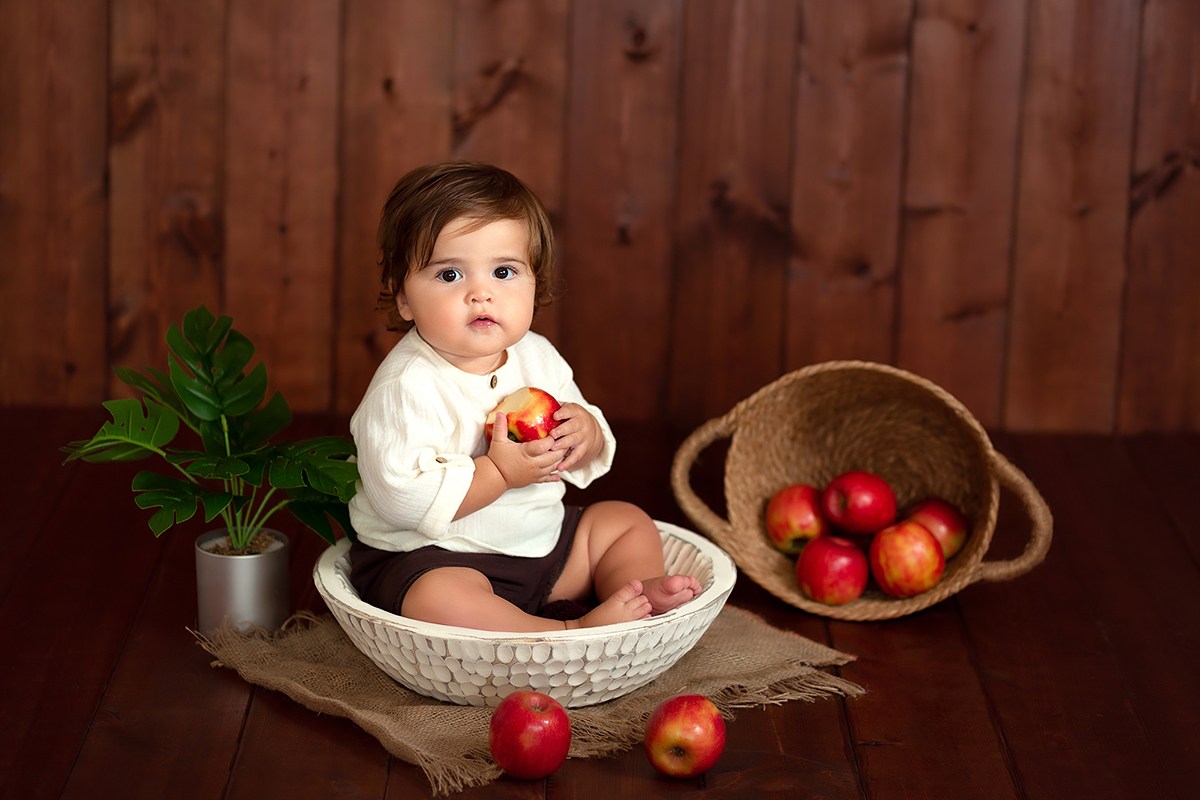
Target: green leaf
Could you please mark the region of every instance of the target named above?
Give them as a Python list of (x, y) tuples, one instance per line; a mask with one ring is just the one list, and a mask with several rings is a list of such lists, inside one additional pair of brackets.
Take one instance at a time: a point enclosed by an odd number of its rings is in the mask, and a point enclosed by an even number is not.
[(144, 471), (135, 476), (131, 487), (135, 494), (135, 502), (138, 507), (144, 509), (157, 508), (161, 509), (152, 515), (149, 524), (156, 538), (175, 524), (183, 523), (195, 515), (197, 504), (204, 492), (202, 488), (189, 482)]
[(255, 449), (265, 444), (273, 437), (285, 429), (292, 420), (292, 414), (288, 405), (282, 394), (275, 392), (267, 403), (260, 409), (248, 415), (244, 420), (243, 427), (239, 435), (239, 445), (245, 449)]
[(287, 507), (288, 511), (298, 520), (307, 527), (316, 533), (329, 544), (335, 544), (337, 536), (325, 512), (325, 503), (315, 503), (309, 504), (297, 502), (292, 502)]
[(166, 452), (164, 457), (167, 462), (173, 464), (183, 467), (190, 462), (206, 456), (205, 452), (194, 450), (184, 450), (174, 449)]
[(215, 455), (204, 455), (191, 462), (187, 467), (187, 472), (192, 475), (203, 478), (218, 480), (227, 480), (243, 476), (250, 472), (250, 467), (244, 459), (237, 457), (230, 457)]
[(280, 447), (278, 456), (271, 461), (269, 479), (272, 486), (289, 489), (307, 486), (325, 494), (335, 496), (343, 503), (348, 502), (354, 495), (358, 474), (357, 463), (346, 460), (355, 452), (353, 444), (342, 437), (329, 436), (317, 438)]
[(205, 522), (210, 522), (214, 519), (235, 500), (234, 495), (227, 492), (206, 492), (200, 497), (204, 510), (205, 514), (204, 518)]
[(185, 406), (173, 386), (169, 375), (155, 368), (146, 368), (142, 373), (123, 367), (114, 367), (114, 372), (122, 382), (174, 411), (186, 425), (194, 429), (197, 427), (198, 421)]
[(232, 318), (228, 316), (215, 317), (202, 305), (184, 314), (182, 334), (190, 345), (201, 358), (211, 355), (231, 328), (232, 324)]
[(260, 450), (253, 453), (242, 456), (243, 460), (247, 463), (249, 468), (247, 472), (241, 477), (243, 481), (256, 487), (261, 487), (264, 482), (264, 477), (269, 466), (269, 462), (272, 457), (269, 452)]
[(214, 319), (203, 305), (185, 315), (182, 329), (173, 327), (168, 333), (168, 343), (175, 357), (170, 364), (171, 384), (187, 408), (201, 420), (212, 421), (222, 416), (237, 417), (250, 413), (262, 403), (267, 387), (266, 367), (260, 363), (248, 374), (242, 374), (256, 350), (248, 338), (232, 328), (232, 320), (227, 315)]
[(304, 475), (305, 463), (284, 455), (280, 455), (269, 461), (269, 483), (276, 488), (291, 489), (305, 487)]
[(334, 520), (352, 541), (356, 541), (357, 537), (351, 525), (347, 505), (332, 498), (309, 489), (302, 489), (290, 494), (292, 498), (286, 509), (298, 520), (330, 544), (336, 542), (336, 533), (330, 521)]
[[(224, 432), (220, 418), (213, 420), (200, 422), (198, 428), (203, 447), (206, 453), (223, 454), (227, 452)], [(237, 448), (231, 443), (230, 452), (236, 452)]]
[(182, 363), (194, 370), (199, 370), (203, 368), (202, 354), (177, 325), (173, 324), (167, 329), (166, 340), (169, 351)]
[(142, 470), (135, 476), (131, 487), (135, 494), (135, 504), (142, 509), (159, 508), (150, 518), (150, 528), (157, 537), (174, 525), (187, 521), (195, 515), (198, 505), (203, 507), (205, 521), (210, 522), (231, 505), (236, 509), (243, 507), (248, 500), (222, 490), (212, 490), (191, 482)]
[(239, 332), (231, 329), (222, 348), (212, 358), (213, 374), (218, 384), (228, 379), (235, 379), (249, 363), (255, 351), (254, 345), (243, 335)]
[(173, 440), (179, 429), (178, 417), (161, 405), (149, 399), (144, 400), (128, 398), (105, 401), (103, 405), (112, 418), (90, 439), (70, 443), (66, 449), (69, 461), (79, 458), (89, 462), (114, 462), (138, 460), (153, 454), (162, 455), (162, 448)]
[(145, 374), (129, 368), (116, 365), (113, 370), (118, 379), (127, 385), (165, 404), (164, 395), (174, 394), (168, 382), (165, 388), (156, 382), (153, 375)]
[(254, 410), (262, 401), (266, 392), (268, 379), (265, 366), (260, 363), (246, 376), (228, 384), (220, 384), (215, 388), (226, 416), (242, 416)]
[[(184, 404), (190, 412), (203, 421), (216, 421), (221, 415), (222, 407), (213, 387), (207, 380), (207, 376), (203, 379), (184, 370), (178, 361), (172, 360), (170, 367), (170, 376), (172, 385)], [(203, 364), (197, 371), (200, 376), (205, 374)]]

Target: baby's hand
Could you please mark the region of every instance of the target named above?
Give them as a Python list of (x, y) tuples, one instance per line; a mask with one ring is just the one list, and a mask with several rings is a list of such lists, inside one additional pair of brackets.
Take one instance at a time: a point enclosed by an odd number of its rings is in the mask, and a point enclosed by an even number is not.
[(494, 421), (487, 457), (493, 462), (510, 489), (520, 488), (535, 483), (559, 481), (561, 477), (557, 474), (563, 453), (552, 450), (554, 440), (550, 437), (523, 443), (513, 442), (508, 438), (506, 414), (497, 411)]
[(559, 472), (566, 471), (574, 467), (585, 465), (600, 453), (604, 442), (602, 430), (594, 416), (583, 407), (575, 403), (567, 403), (554, 413), (554, 418), (560, 422), (550, 433), (549, 437), (554, 440), (552, 452), (566, 453), (558, 467)]

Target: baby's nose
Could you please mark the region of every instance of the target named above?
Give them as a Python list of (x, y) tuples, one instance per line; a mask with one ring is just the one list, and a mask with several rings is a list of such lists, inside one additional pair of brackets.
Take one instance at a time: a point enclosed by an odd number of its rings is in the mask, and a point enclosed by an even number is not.
[(485, 281), (474, 281), (468, 284), (466, 296), (469, 302), (486, 302), (492, 298), (490, 287)]

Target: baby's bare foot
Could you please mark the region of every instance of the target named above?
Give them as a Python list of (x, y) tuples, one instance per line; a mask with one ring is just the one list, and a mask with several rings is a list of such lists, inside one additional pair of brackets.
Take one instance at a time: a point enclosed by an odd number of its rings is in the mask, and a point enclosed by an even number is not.
[(649, 579), (644, 582), (643, 591), (650, 603), (653, 614), (660, 614), (673, 609), (692, 599), (701, 593), (702, 588), (698, 579), (689, 575), (667, 575), (656, 578)]
[(652, 608), (650, 602), (642, 592), (643, 588), (641, 581), (632, 580), (579, 619), (567, 623), (567, 628), (593, 627), (643, 619), (650, 616)]

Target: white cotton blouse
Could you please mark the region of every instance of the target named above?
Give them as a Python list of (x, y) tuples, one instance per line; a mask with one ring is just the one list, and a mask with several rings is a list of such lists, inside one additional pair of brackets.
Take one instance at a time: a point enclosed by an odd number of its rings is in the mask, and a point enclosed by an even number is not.
[(563, 404), (574, 401), (587, 409), (597, 420), (605, 438), (601, 452), (590, 462), (561, 476), (582, 489), (611, 468), (617, 442), (599, 408), (587, 403), (575, 383), (570, 366), (547, 339), (531, 331), (508, 350), (506, 362), (496, 371), (483, 376), (465, 372), (448, 362), (411, 329), (383, 359), (349, 425), (357, 448), (360, 483), (349, 508), (351, 522), (361, 542), (377, 549), (405, 552), (433, 544), (451, 551), (494, 553), (537, 558), (549, 553), (557, 541), (563, 517), (563, 482), (539, 483), (507, 491), (491, 504), (459, 520), (453, 520), (473, 479), (474, 458), (488, 451), (484, 428), (489, 413), (506, 395), (526, 386), (542, 388)]

